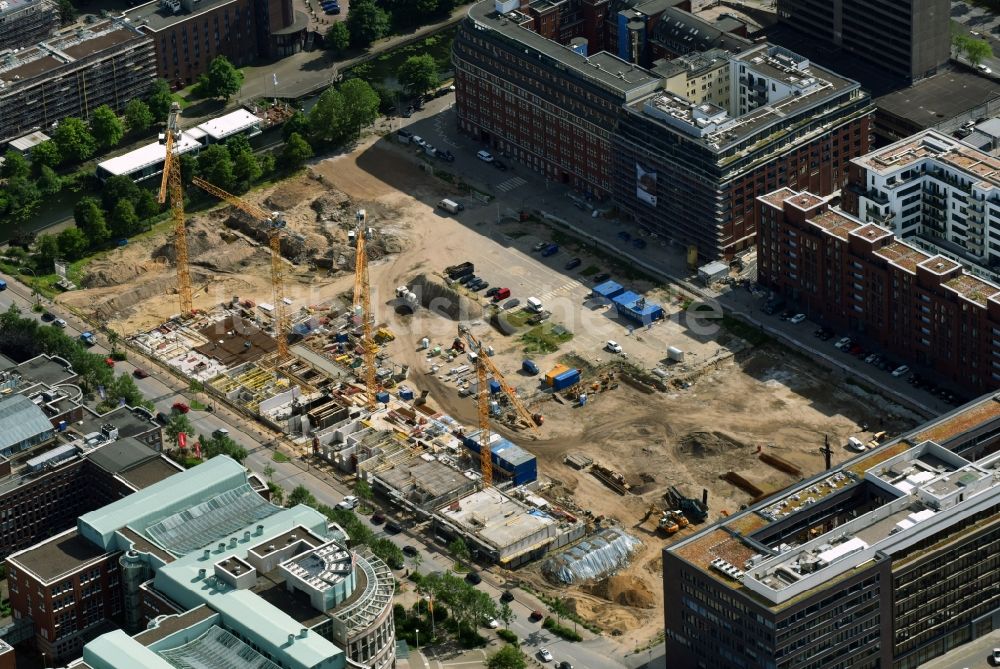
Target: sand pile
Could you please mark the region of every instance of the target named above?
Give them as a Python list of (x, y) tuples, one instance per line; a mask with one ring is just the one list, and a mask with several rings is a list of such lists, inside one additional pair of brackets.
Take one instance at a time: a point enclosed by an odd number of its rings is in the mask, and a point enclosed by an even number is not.
[(134, 280), (150, 270), (143, 264), (131, 262), (121, 262), (99, 261), (91, 264), (88, 273), (80, 280), (83, 288), (101, 288), (120, 285)]
[(614, 603), (635, 608), (654, 608), (656, 599), (645, 582), (635, 576), (619, 574), (603, 580), (585, 588), (586, 591), (596, 596)]

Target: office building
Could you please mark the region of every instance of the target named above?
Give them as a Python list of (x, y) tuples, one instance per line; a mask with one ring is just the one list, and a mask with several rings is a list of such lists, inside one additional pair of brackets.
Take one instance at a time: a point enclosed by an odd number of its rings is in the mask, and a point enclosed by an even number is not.
[(932, 253), (941, 253), (955, 260), (990, 270), (991, 277), (1000, 266), (1000, 160), (961, 141), (933, 130), (928, 130), (852, 160), (850, 186), (844, 193), (843, 208), (864, 221), (880, 223), (891, 229), (893, 233)]
[(272, 505), (253, 490), (245, 468), (226, 456), (219, 456), (80, 517), (75, 528), (7, 558), (13, 617), (34, 622), (34, 644), (45, 659), (62, 663), (82, 655), (71, 667), (98, 669), (122, 669), (197, 666), (220, 653), (243, 666), (282, 667), (289, 669), (340, 669), (347, 666), (383, 669), (395, 665), (395, 640), (392, 611), (394, 580), (391, 571), (375, 555), (348, 550), (346, 534), (314, 509), (301, 505), (287, 509)]
[(214, 57), (223, 56), (239, 68), (259, 57), (280, 58), (300, 51), (305, 43), (308, 16), (293, 9), (291, 0), (155, 0), (126, 11), (122, 17), (151, 39), (155, 50), (156, 69), (158, 76), (179, 87), (194, 83), (200, 74), (205, 73)]
[(4, 0), (0, 5), (0, 57), (7, 51), (34, 44), (48, 36), (58, 26), (59, 16), (55, 3), (50, 0)]
[(825, 667), (910, 669), (1000, 627), (1000, 510), (997, 469), (1000, 464), (1000, 396), (988, 395), (854, 459), (781, 492), (668, 547), (663, 552), (667, 657), (677, 666), (711, 669)]
[(851, 335), (890, 354), (894, 360), (920, 366), (916, 371), (931, 371), (934, 379), (963, 389), (970, 394), (995, 389), (1000, 381), (1000, 286), (967, 273), (960, 263), (942, 255), (929, 253), (895, 236), (889, 228), (865, 222), (829, 206), (821, 197), (785, 188), (758, 198), (761, 222), (758, 237), (758, 282), (785, 297), (813, 319)]
[(735, 55), (717, 51), (684, 57), (658, 69), (665, 74), (665, 88), (625, 105), (624, 114), (612, 143), (614, 198), (622, 211), (657, 234), (687, 246), (695, 245), (703, 259), (730, 258), (753, 247), (757, 226), (754, 195), (787, 185), (827, 195), (847, 183), (849, 159), (865, 153), (870, 147), (871, 100), (855, 82), (844, 79), (778, 46), (761, 44)]
[(64, 31), (34, 46), (0, 56), (0, 145), (39, 129), (46, 130), (65, 117), (74, 116), (86, 119), (98, 107), (105, 103), (120, 114), (129, 100), (145, 95), (155, 79), (153, 44), (133, 27), (116, 20), (103, 20), (85, 27)]
[(866, 60), (898, 76), (912, 80), (932, 75), (949, 60), (951, 41), (950, 18), (951, 3), (946, 0), (822, 0), (777, 0), (778, 20), (806, 34), (812, 39), (841, 47), (849, 54)]

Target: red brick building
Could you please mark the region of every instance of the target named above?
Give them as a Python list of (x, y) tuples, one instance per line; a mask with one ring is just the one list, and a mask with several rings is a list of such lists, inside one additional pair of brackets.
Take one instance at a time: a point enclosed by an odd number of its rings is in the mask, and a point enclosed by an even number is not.
[(798, 308), (818, 322), (847, 331), (905, 361), (933, 371), (937, 376), (971, 392), (988, 392), (1000, 386), (1000, 287), (964, 272), (960, 264), (943, 256), (926, 253), (897, 239), (890, 231), (829, 207), (822, 198), (786, 187), (757, 198), (759, 225), (757, 239), (759, 282), (793, 302)]

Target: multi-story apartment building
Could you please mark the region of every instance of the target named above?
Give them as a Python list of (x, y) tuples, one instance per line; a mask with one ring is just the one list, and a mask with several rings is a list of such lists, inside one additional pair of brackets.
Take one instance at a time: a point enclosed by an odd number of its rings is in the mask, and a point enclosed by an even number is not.
[(951, 34), (950, 29), (950, 1), (944, 0), (778, 0), (777, 11), (780, 21), (808, 34), (811, 38), (833, 44), (894, 74), (909, 80), (919, 79), (935, 73), (950, 57)]
[(56, 28), (59, 17), (54, 3), (49, 0), (5, 0), (0, 6), (0, 57), (5, 51), (33, 44), (43, 39)]
[(87, 118), (94, 109), (106, 103), (120, 113), (130, 99), (143, 96), (155, 80), (153, 43), (134, 28), (118, 20), (104, 20), (86, 27), (65, 31), (34, 46), (0, 56), (0, 145), (37, 129), (50, 127), (54, 123), (68, 116)]
[[(75, 528), (7, 558), (14, 620), (32, 620), (35, 632), (34, 643), (47, 661), (64, 661), (84, 655), (70, 666), (118, 669), (201, 666), (198, 660), (227, 648), (238, 653), (245, 666), (279, 666), (288, 669), (332, 669), (345, 666), (384, 669), (395, 666), (395, 639), (392, 610), (393, 573), (373, 554), (348, 550), (344, 532), (316, 510), (302, 505), (286, 509), (272, 505), (253, 490), (245, 468), (228, 457), (219, 456), (80, 517)], [(109, 620), (124, 628), (104, 635)]]
[(663, 564), (667, 655), (674, 666), (710, 669), (788, 669), (797, 668), (910, 669), (1000, 627), (1000, 506), (995, 472), (1000, 464), (1000, 396), (989, 395), (916, 429), (876, 449), (781, 492), (664, 549)]
[(735, 55), (716, 50), (678, 59), (656, 69), (665, 76), (664, 88), (623, 106), (624, 114), (612, 143), (614, 198), (624, 213), (661, 235), (685, 245), (696, 245), (701, 256), (709, 258), (730, 257), (753, 246), (757, 225), (754, 196), (787, 185), (828, 194), (847, 183), (849, 159), (864, 154), (870, 147), (871, 100), (854, 81), (844, 79), (780, 47), (762, 43)]
[(193, 83), (199, 75), (207, 71), (210, 63), (216, 56), (224, 56), (237, 66), (243, 66), (262, 56), (278, 58), (300, 51), (305, 43), (308, 20), (306, 15), (293, 9), (291, 0), (156, 0), (126, 11), (123, 18), (153, 40), (157, 75), (178, 86)]
[(937, 131), (928, 130), (852, 160), (850, 186), (844, 191), (843, 209), (865, 221), (885, 224), (894, 233), (933, 253), (941, 253), (961, 262), (1000, 270), (1000, 159)]
[(961, 264), (940, 254), (928, 253), (897, 238), (889, 228), (862, 221), (842, 211), (831, 209), (821, 197), (784, 188), (759, 198), (760, 216), (758, 239), (758, 281), (794, 302), (806, 313), (822, 323), (848, 330), (896, 357), (934, 371), (936, 377), (973, 392), (989, 391), (1000, 385), (1000, 287), (965, 272)]

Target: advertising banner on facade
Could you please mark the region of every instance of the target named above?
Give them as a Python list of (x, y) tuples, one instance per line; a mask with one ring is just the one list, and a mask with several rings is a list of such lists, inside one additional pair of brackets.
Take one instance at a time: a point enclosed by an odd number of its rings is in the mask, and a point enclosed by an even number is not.
[(657, 183), (657, 173), (650, 170), (640, 163), (636, 161), (636, 194), (638, 199), (654, 207), (657, 205), (656, 187)]

